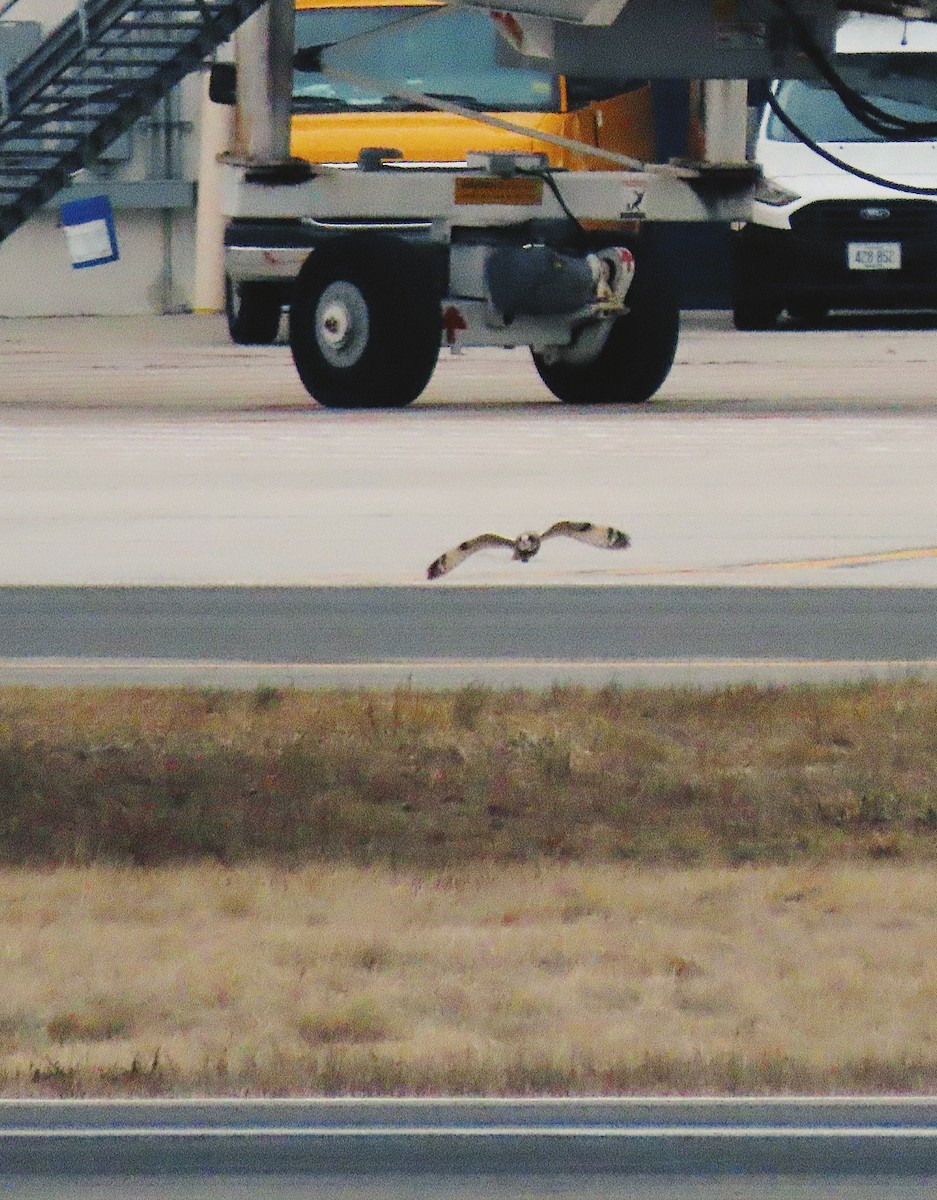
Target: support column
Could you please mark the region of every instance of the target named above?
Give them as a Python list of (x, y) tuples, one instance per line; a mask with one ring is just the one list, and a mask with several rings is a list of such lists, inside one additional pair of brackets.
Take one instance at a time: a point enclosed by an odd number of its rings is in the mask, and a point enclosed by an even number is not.
[(704, 161), (726, 163), (744, 162), (746, 157), (748, 111), (747, 106), (747, 80), (734, 80), (708, 79), (703, 82), (702, 94), (704, 145), (701, 157)]
[(238, 79), (237, 130), (237, 154), (265, 162), (276, 162), (289, 158), (295, 23), (294, 0), (269, 0), (266, 4), (242, 25), (235, 35)]
[(224, 307), (224, 253), (223, 240), (225, 220), (221, 207), (221, 184), (218, 156), (230, 150), (234, 127), (234, 110), (229, 106), (212, 103), (208, 97), (209, 79), (207, 71), (202, 78), (203, 88), (200, 111), (200, 145), (196, 218), (195, 251), (195, 271), (192, 304), (194, 312), (218, 312)]

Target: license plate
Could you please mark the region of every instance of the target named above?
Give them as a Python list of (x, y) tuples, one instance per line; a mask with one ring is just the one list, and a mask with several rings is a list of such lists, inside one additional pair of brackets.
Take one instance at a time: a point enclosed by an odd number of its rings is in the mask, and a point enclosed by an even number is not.
[(853, 270), (897, 270), (901, 268), (901, 244), (895, 242), (873, 243), (862, 243), (852, 242), (847, 245), (848, 267)]

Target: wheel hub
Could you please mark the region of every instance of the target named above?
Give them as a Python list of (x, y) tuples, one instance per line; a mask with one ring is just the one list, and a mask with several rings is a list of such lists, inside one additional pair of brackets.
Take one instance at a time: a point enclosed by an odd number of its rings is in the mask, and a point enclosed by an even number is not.
[(359, 289), (347, 281), (341, 280), (329, 285), (323, 292), (317, 305), (315, 319), (315, 333), (317, 342), (323, 356), (333, 366), (339, 368), (349, 368), (359, 360), (367, 345), (369, 334), (369, 322), (367, 304)]
[(336, 348), (343, 345), (347, 342), (351, 324), (347, 310), (344, 306), (333, 302), (326, 310), (322, 319), (322, 336), (329, 345)]

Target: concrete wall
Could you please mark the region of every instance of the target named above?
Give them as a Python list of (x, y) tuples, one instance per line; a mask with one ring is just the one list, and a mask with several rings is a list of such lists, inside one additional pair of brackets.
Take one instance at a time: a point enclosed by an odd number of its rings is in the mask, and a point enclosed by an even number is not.
[(115, 220), (120, 258), (117, 262), (83, 269), (73, 269), (56, 211), (43, 211), (32, 218), (0, 246), (0, 316), (130, 314), (184, 311), (191, 307), (194, 257), (194, 210), (116, 209)]
[[(131, 314), (186, 311), (192, 307), (195, 255), (196, 182), (199, 168), (199, 128), (203, 78), (195, 72), (107, 150), (101, 161), (74, 175), (71, 186), (0, 245), (0, 316)], [(115, 263), (83, 269), (73, 269), (59, 218), (59, 206), (63, 200), (100, 194), (109, 196), (113, 206), (120, 259)], [(20, 0), (9, 17), (39, 21), (47, 33), (75, 8), (74, 0)]]

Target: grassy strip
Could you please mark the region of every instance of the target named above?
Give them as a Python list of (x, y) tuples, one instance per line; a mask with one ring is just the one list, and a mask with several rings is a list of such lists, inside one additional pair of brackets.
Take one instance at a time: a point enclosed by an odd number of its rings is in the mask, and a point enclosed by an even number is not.
[(642, 868), (629, 865), (475, 865), (435, 872), (319, 865), (287, 870), (263, 864), (233, 868), (206, 864), (150, 869), (103, 867), (0, 870), (0, 1092), (10, 1095), (335, 1094), (898, 1093), (937, 1092), (935, 897), (931, 865), (869, 863), (730, 868)]
[(823, 1068), (796, 1055), (775, 1054), (761, 1059), (741, 1055), (620, 1057), (604, 1061), (586, 1052), (571, 1056), (546, 1052), (531, 1057), (527, 1052), (500, 1047), (498, 1055), (470, 1052), (412, 1063), (381, 1051), (341, 1047), (318, 1054), (292, 1055), (274, 1052), (243, 1058), (234, 1067), (224, 1054), (190, 1075), (158, 1057), (129, 1054), (107, 1067), (60, 1061), (54, 1056), (0, 1078), (0, 1095), (37, 1098), (217, 1096), (508, 1096), (622, 1096), (677, 1095), (753, 1096), (934, 1095), (937, 1091), (937, 1060), (931, 1057), (892, 1062), (859, 1056)]
[(342, 691), (80, 690), (0, 690), (0, 864), (161, 864), (209, 858), (230, 864), (259, 859), (293, 865), (317, 861), (436, 868), (476, 861), (515, 862), (541, 859), (658, 864), (788, 863), (804, 859), (874, 857), (932, 860), (937, 850), (937, 685), (911, 679), (826, 687), (733, 688), (718, 692), (578, 688), (500, 692), (474, 685), (451, 693)]

